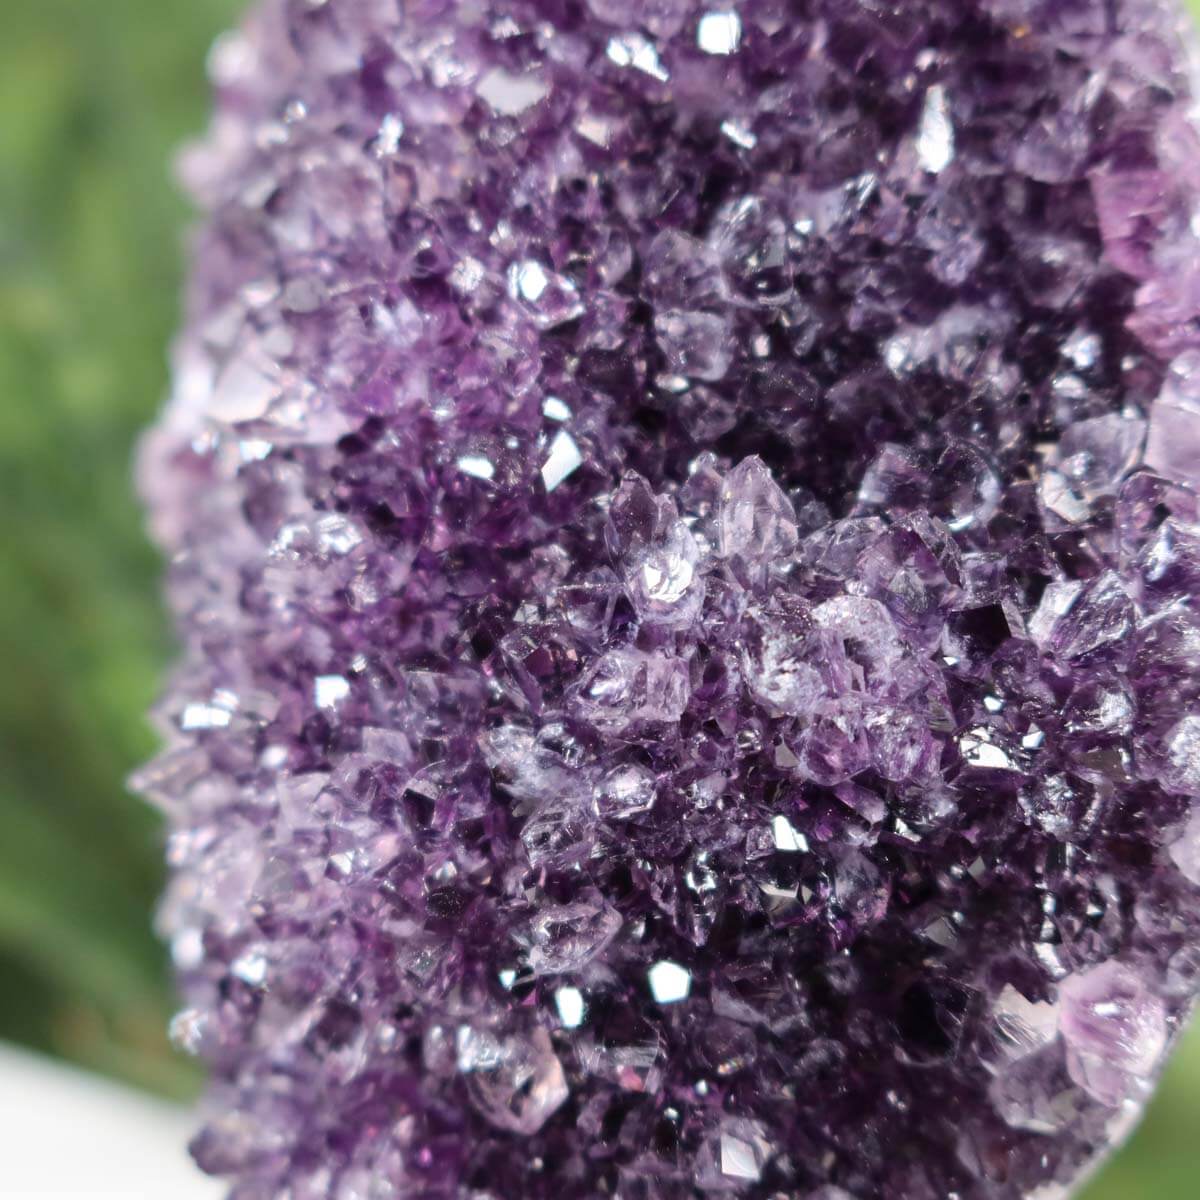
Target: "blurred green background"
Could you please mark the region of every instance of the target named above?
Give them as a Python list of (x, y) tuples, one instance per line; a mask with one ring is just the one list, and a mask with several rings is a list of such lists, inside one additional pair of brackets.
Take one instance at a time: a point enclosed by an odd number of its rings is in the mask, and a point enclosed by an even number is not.
[[(128, 481), (131, 444), (166, 392), (165, 346), (175, 322), (186, 206), (172, 185), (168, 166), (177, 143), (202, 128), (207, 102), (202, 64), (209, 44), (241, 6), (239, 0), (0, 0), (0, 574), (0, 1038), (20, 1041), (165, 1094), (188, 1096), (198, 1084), (195, 1070), (169, 1052), (164, 1031), (172, 1003), (162, 952), (150, 932), (148, 915), (160, 884), (160, 835), (155, 818), (123, 790), (123, 778), (154, 746), (142, 714), (153, 697), (171, 643), (157, 600), (158, 562), (146, 543)], [(1200, 1028), (1176, 1057), (1148, 1119), (1134, 1140), (1085, 1193), (1088, 1200), (1184, 1200), (1200, 1194)]]

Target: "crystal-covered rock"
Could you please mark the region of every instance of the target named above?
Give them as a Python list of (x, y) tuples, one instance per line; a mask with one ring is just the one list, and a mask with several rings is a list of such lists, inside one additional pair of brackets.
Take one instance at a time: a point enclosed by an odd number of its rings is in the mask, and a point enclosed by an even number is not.
[(204, 213), (169, 408), (144, 445), (140, 471), (185, 651), (155, 717), (167, 746), (135, 783), (167, 815), (172, 879), (160, 915), (186, 1000), (172, 1033), (213, 1075), (195, 1158), (243, 1197), (589, 1198), (799, 1200), (1001, 1200), (1064, 1194), (1129, 1127), (1200, 989), (1200, 174), (1192, 76), (1178, 6), (1165, 0), (737, 0), (262, 0), (211, 56), (219, 113), (183, 172)]

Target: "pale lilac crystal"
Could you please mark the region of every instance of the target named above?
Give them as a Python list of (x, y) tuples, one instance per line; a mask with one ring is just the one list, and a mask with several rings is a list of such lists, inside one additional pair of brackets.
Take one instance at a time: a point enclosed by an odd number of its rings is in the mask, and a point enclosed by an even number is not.
[(193, 1152), (240, 1200), (795, 1197), (799, 1200), (1002, 1200), (1061, 1194), (1130, 1127), (1200, 987), (1200, 148), (1180, 8), (1163, 0), (510, 0), (267, 0), (212, 52), (218, 117), (184, 170), (204, 211), (171, 404), (144, 446), (142, 477), (185, 649), (158, 715), (168, 746), (136, 782), (168, 814), (172, 881), (161, 916), (187, 1001), (173, 1035), (212, 1070), (209, 1118)]
[(1061, 1030), (1067, 1050), (1068, 1071), (1076, 1082), (1099, 1101), (1115, 1105), (1137, 1094), (1160, 1063), (1166, 1040), (1165, 1008), (1161, 1000), (1153, 995), (1143, 980), (1111, 959), (1101, 965), (1073, 975), (1062, 983), (1063, 1008)]
[(1170, 363), (1160, 392), (1151, 408), (1149, 442), (1146, 453), (1147, 464), (1164, 475), (1194, 486), (1200, 482), (1200, 350), (1188, 350)]

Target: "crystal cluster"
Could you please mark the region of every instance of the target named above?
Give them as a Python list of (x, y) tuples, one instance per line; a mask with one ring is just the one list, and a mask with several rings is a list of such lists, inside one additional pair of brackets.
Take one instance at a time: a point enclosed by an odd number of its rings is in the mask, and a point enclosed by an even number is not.
[(143, 481), (185, 650), (158, 714), (168, 745), (136, 782), (169, 816), (172, 880), (161, 914), (187, 1001), (173, 1034), (212, 1070), (209, 1118), (193, 1153), (242, 1200), (692, 1200), (1009, 1200), (1059, 1197), (1134, 1120), (1200, 985), (1200, 159), (1181, 10), (1152, 0), (271, 0), (213, 50), (217, 117), (183, 168), (204, 211), (171, 402), (141, 455)]

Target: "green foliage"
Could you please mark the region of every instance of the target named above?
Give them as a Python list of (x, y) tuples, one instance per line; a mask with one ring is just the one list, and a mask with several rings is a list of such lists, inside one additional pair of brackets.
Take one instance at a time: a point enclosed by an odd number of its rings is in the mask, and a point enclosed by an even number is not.
[[(0, 54), (0, 613), (0, 1034), (169, 1094), (188, 1094), (196, 1073), (169, 1052), (164, 1033), (172, 1002), (163, 953), (153, 937), (149, 918), (161, 880), (161, 831), (153, 815), (125, 793), (122, 779), (154, 746), (143, 716), (171, 647), (157, 599), (159, 564), (146, 544), (128, 480), (131, 444), (166, 392), (165, 347), (176, 318), (185, 206), (170, 182), (169, 163), (177, 143), (201, 128), (208, 99), (201, 68), (208, 44), (240, 6), (237, 0), (6, 0)], [(1150, 1118), (1129, 1148), (1088, 1190), (1088, 1200), (1169, 1200), (1194, 1195), (1200, 1153), (1190, 1128), (1200, 1093), (1200, 1031), (1175, 1059)]]
[(171, 999), (162, 954), (148, 925), (160, 882), (160, 831), (151, 813), (124, 792), (124, 775), (154, 747), (143, 717), (170, 646), (155, 592), (159, 565), (146, 544), (128, 482), (131, 442), (166, 390), (164, 348), (175, 320), (185, 206), (169, 181), (169, 161), (179, 140), (200, 127), (206, 103), (202, 66), (207, 45), (236, 8), (229, 0), (9, 0), (0, 41), (0, 514), (0, 661), (5, 685), (0, 691), (0, 1033), (160, 1089), (187, 1089), (194, 1076), (169, 1054), (163, 1030)]

